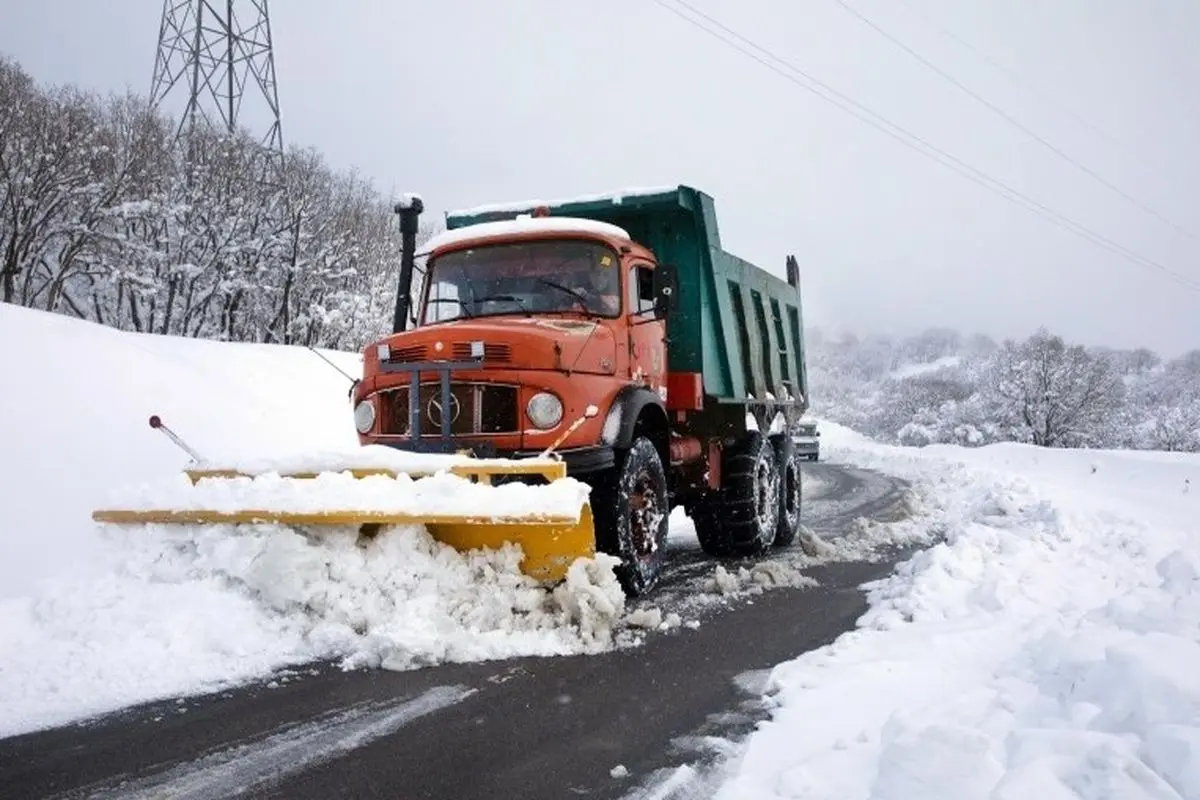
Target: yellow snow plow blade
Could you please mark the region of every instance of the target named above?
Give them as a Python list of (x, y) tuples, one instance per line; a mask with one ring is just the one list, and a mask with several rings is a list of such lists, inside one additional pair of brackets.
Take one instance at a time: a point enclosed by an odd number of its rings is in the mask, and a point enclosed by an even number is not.
[[(423, 525), (433, 538), (463, 552), (482, 548), (497, 549), (509, 542), (522, 546), (521, 571), (539, 581), (554, 582), (563, 579), (574, 560), (595, 555), (595, 532), (590, 504), (584, 499), (576, 512), (516, 513), (481, 514), (477, 511), (421, 513), (398, 510), (336, 507), (315, 509), (261, 508), (138, 508), (94, 510), (92, 517), (97, 522), (120, 525), (166, 524), (171, 525), (248, 524), (274, 524), (300, 526), (352, 526), (372, 532), (385, 525)], [(493, 475), (542, 475), (549, 483), (565, 477), (565, 465), (560, 462), (482, 462), (478, 464), (454, 464), (445, 471), (476, 484), (490, 484)], [(192, 484), (233, 479), (254, 479), (259, 475), (234, 469), (190, 469), (185, 471)], [(371, 467), (340, 470), (359, 480), (373, 477), (396, 478), (405, 475), (417, 482), (436, 473)], [(279, 474), (280, 479), (314, 480), (326, 473), (298, 471)]]
[(521, 545), (525, 556), (520, 565), (523, 572), (538, 580), (554, 583), (564, 578), (570, 565), (578, 558), (589, 558), (595, 555), (595, 535), (590, 505), (584, 502), (578, 520), (552, 520), (474, 521), (470, 519), (427, 521), (423, 523), (434, 538), (460, 551), (467, 551), (482, 548), (499, 549), (506, 541)]

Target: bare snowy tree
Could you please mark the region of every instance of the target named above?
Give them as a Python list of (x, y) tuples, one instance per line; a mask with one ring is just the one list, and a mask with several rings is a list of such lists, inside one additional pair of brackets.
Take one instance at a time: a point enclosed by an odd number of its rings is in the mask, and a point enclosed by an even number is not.
[(957, 354), (962, 348), (962, 338), (960, 332), (947, 328), (930, 328), (900, 343), (897, 349), (906, 362), (928, 363)]
[(1141, 440), (1138, 444), (1148, 449), (1185, 452), (1200, 452), (1200, 396), (1191, 402), (1175, 406), (1161, 405), (1151, 410), (1147, 418), (1138, 429)]
[[(1008, 367), (1008, 385), (1019, 387), (1025, 375), (1017, 364), (1033, 369), (1038, 338), (1052, 351), (1055, 338), (1043, 331), (1028, 342), (1000, 347), (983, 335), (962, 336), (957, 351), (928, 346), (933, 338), (926, 333), (894, 341), (890, 347), (875, 339), (864, 354), (862, 341), (852, 337), (832, 338), (816, 328), (805, 331), (814, 412), (883, 441), (916, 446), (943, 443), (977, 446), (999, 441), (1035, 442), (1034, 427), (1025, 421), (1025, 394), (1017, 392), (998, 393), (994, 386), (1004, 364)], [(1195, 421), (1200, 414), (1200, 350), (1164, 363), (1156, 353), (1141, 348), (1132, 350), (1067, 348), (1063, 343), (1056, 358), (1046, 351), (1047, 375), (1054, 386), (1047, 402), (1029, 403), (1030, 420), (1039, 425), (1038, 440), (1057, 437), (1056, 445), (1200, 451), (1200, 432)], [(1106, 402), (1091, 404), (1096, 413), (1073, 413), (1071, 403), (1089, 397), (1087, 375), (1093, 378), (1091, 393), (1107, 396)], [(1053, 437), (1045, 434), (1044, 417), (1050, 417)], [(1062, 422), (1068, 433), (1056, 436)], [(879, 374), (884, 364), (895, 365)]]
[(975, 388), (962, 376), (953, 370), (946, 369), (919, 373), (884, 382), (879, 403), (873, 419), (873, 430), (884, 435), (889, 440), (899, 436), (900, 431), (919, 418), (927, 421), (923, 424), (930, 425), (929, 420), (937, 417), (937, 412), (947, 406), (967, 401), (975, 392)]
[(1107, 424), (1124, 401), (1124, 386), (1119, 376), (1106, 359), (1091, 354), (1082, 346), (1069, 346), (1061, 338), (1041, 329), (1023, 343), (1006, 342), (997, 353), (990, 375), (989, 388), (1001, 417), (1007, 421), (1017, 438), (1040, 446), (1055, 447), (1090, 446), (1102, 442)]
[(175, 123), (150, 109), (145, 99), (134, 95), (104, 99), (69, 88), (42, 89), (11, 60), (0, 59), (0, 298), (135, 331), (236, 340), (357, 348), (388, 330), (397, 277), (400, 241), (392, 204), (358, 174), (331, 170), (317, 151), (292, 148), (280, 164), (251, 134), (199, 129), (185, 141), (174, 140)]
[(109, 188), (100, 177), (101, 163), (106, 156), (99, 134), (95, 108), (86, 96), (69, 89), (46, 92), (37, 91), (30, 80), (9, 61), (0, 63), (0, 183), (4, 184), (0, 249), (4, 254), (0, 272), (0, 299), (57, 311), (64, 279), (73, 268), (95, 224), (95, 216)]

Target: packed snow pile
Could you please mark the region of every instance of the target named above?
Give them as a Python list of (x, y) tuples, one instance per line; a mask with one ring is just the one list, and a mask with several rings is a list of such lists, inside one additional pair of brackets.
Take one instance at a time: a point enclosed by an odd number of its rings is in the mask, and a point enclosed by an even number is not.
[(0, 482), (6, 488), (0, 510), (0, 599), (34, 592), (38, 580), (75, 569), (91, 572), (103, 546), (89, 518), (119, 487), (168, 479), (187, 464), (188, 457), (146, 422), (156, 413), (203, 456), (247, 460), (305, 452), (343, 452), (357, 443), (347, 395), (351, 380), (321, 359), (327, 358), (351, 376), (361, 372), (357, 354), (311, 352), (305, 348), (233, 343), (123, 333), (112, 328), (0, 303), (0, 341), (10, 344), (0, 350), (0, 368), (11, 391), (0, 392)]
[(0, 735), (107, 710), (140, 700), (226, 686), (289, 665), (328, 658), (348, 667), (370, 666), (401, 670), (446, 661), (473, 661), (522, 655), (555, 655), (599, 651), (614, 647), (614, 625), (624, 611), (624, 596), (612, 571), (613, 558), (603, 555), (575, 563), (565, 582), (549, 592), (518, 571), (519, 549), (462, 553), (434, 540), (419, 526), (389, 527), (371, 539), (359, 540), (354, 529), (325, 531), (317, 542), (281, 526), (166, 527), (114, 532), (106, 577), (81, 585), (59, 584), (32, 598), (5, 601), (0, 626)]
[[(380, 467), (442, 468), (455, 459), (358, 450), (347, 395), (349, 381), (320, 356), (356, 375), (359, 361), (353, 354), (313, 353), (304, 348), (235, 344), (131, 334), (0, 303), (0, 339), (38, 343), (37, 349), (0, 351), (0, 369), (15, 385), (36, 386), (39, 391), (3, 393), (0, 434), (6, 446), (0, 476), (7, 490), (0, 511), (0, 737), (144, 701), (214, 689), (315, 659), (396, 669), (440, 662), (604, 651), (619, 644), (625, 601), (608, 556), (576, 562), (564, 582), (548, 591), (519, 571), (519, 549), (463, 554), (432, 539), (422, 526), (394, 526), (366, 539), (354, 528), (323, 528), (304, 535), (282, 526), (155, 526), (130, 529), (93, 524), (92, 509), (120, 506), (222, 509), (253, 506), (317, 510), (345, 506), (418, 513), (476, 511), (487, 517), (525, 513), (535, 503), (540, 512), (576, 519), (587, 488), (570, 478), (542, 488), (507, 483), (479, 499), (479, 487), (448, 473), (415, 483), (407, 476), (286, 478), (274, 473), (191, 485), (181, 472), (189, 458), (145, 422), (158, 413), (214, 466), (261, 470), (312, 467), (302, 451), (310, 446), (331, 467), (352, 451)], [(54, 354), (72, 354), (68, 369)]]
[[(509, 464), (505, 459), (477, 458), (454, 454), (409, 452), (378, 444), (361, 446), (351, 437), (342, 442), (339, 449), (305, 450), (282, 454), (275, 452), (268, 456), (259, 453), (251, 455), (239, 454), (206, 457), (198, 467), (207, 470), (236, 472), (253, 475), (269, 473), (287, 474), (323, 472), (340, 472), (348, 470), (373, 470), (385, 474), (429, 474), (459, 466), (485, 467), (498, 464)], [(550, 467), (557, 463), (550, 457), (530, 457), (524, 459), (524, 463)]]
[(577, 520), (590, 489), (574, 478), (561, 478), (547, 485), (535, 486), (514, 482), (489, 487), (446, 472), (415, 479), (406, 474), (354, 477), (350, 472), (324, 473), (312, 478), (292, 478), (273, 473), (192, 482), (182, 473), (164, 481), (150, 482), (113, 492), (109, 500), (119, 507), (134, 510), (169, 508), (173, 509), (224, 512), (249, 509), (303, 513), (326, 513), (350, 509), (373, 513), (423, 516), (456, 514), (483, 519), (516, 519), (549, 518)]
[(778, 708), (731, 760), (719, 798), (903, 798), (1200, 797), (1200, 456), (1183, 454), (1046, 450), (1016, 444), (969, 450), (946, 446), (912, 450), (877, 445), (828, 422), (821, 427), (828, 456), (911, 478), (921, 499), (913, 523), (940, 529), (941, 542), (918, 553), (870, 590), (870, 609), (854, 632), (774, 670), (771, 691)]

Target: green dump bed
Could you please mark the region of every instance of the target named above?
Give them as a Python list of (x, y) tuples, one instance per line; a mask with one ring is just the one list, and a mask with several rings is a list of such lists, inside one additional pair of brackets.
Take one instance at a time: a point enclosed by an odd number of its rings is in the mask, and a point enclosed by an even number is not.
[(679, 272), (676, 305), (668, 320), (668, 359), (671, 372), (702, 372), (705, 392), (718, 402), (742, 403), (766, 400), (769, 393), (778, 402), (792, 402), (806, 409), (808, 393), (804, 353), (803, 322), (799, 288), (721, 249), (713, 199), (697, 189), (682, 186), (552, 202), (540, 201), (451, 212), (446, 215), (450, 230), (477, 223), (508, 219), (531, 212), (536, 206), (548, 206), (551, 215), (592, 219), (620, 226), (634, 239), (653, 251), (659, 263), (673, 263)]

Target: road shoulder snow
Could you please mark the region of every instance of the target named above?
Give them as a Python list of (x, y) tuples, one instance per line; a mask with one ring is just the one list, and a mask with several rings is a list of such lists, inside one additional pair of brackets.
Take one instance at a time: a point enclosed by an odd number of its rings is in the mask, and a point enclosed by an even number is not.
[(1194, 456), (1052, 451), (1009, 445), (970, 451), (946, 447), (921, 452), (876, 446), (831, 424), (822, 426), (831, 455), (911, 477), (920, 500), (914, 521), (942, 529), (944, 541), (918, 553), (869, 589), (870, 609), (853, 632), (775, 669), (770, 692), (780, 708), (738, 750), (717, 797), (1007, 798), (1052, 797), (1200, 797), (1200, 601), (1200, 537), (1197, 530), (1200, 459)]

